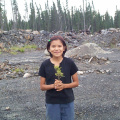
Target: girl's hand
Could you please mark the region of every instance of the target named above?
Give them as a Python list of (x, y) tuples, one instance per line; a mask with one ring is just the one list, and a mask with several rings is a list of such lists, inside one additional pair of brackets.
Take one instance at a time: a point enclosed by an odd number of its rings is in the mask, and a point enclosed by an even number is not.
[(54, 83), (56, 91), (60, 91), (64, 89), (64, 85), (61, 80), (59, 80), (55, 79), (55, 83)]

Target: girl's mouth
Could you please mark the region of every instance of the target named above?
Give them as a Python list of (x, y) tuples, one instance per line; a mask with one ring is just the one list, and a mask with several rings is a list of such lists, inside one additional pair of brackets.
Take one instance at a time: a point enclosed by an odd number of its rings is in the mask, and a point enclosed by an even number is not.
[(53, 52), (56, 53), (61, 53), (59, 52)]

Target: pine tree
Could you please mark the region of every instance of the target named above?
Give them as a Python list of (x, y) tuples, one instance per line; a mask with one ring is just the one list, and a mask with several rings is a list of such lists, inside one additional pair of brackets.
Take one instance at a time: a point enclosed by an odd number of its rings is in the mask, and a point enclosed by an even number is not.
[(3, 29), (3, 2), (4, 1), (0, 0), (0, 28)]
[(50, 26), (50, 30), (53, 31), (58, 31), (59, 30), (58, 23), (58, 19), (59, 21), (57, 10), (54, 2), (53, 1), (53, 6), (51, 8), (50, 17), (51, 15), (50, 20), (50, 24), (51, 22)]
[(38, 31), (41, 30), (41, 17), (40, 15), (41, 5), (39, 9), (36, 3), (37, 13), (36, 19), (37, 29)]
[(31, 12), (29, 16), (29, 23), (30, 29), (35, 30), (36, 30), (36, 26), (35, 23), (36, 25), (35, 16), (35, 10), (33, 0), (32, 1), (32, 3), (30, 3), (30, 10)]
[(61, 6), (60, 1), (61, 0), (57, 0), (58, 13), (58, 19), (59, 17), (58, 26), (59, 30), (61, 30), (62, 32), (63, 28), (63, 23), (62, 25), (63, 19), (63, 15)]
[(18, 15), (19, 14), (17, 2), (16, 0), (11, 0), (12, 11), (13, 15), (13, 29), (16, 30), (17, 30), (17, 27)]
[(114, 20), (114, 25), (117, 29), (118, 28), (120, 27), (120, 11), (118, 10), (116, 10)]

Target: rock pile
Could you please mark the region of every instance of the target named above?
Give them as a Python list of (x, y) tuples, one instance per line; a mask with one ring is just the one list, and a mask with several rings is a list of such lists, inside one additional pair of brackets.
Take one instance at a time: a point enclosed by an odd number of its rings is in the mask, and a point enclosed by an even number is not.
[(59, 35), (63, 37), (65, 40), (70, 50), (70, 48), (74, 48), (80, 45), (84, 42), (93, 42), (99, 45), (103, 46), (107, 46), (107, 47), (112, 45), (119, 46), (120, 42), (120, 30), (111, 28), (106, 34), (102, 34), (104, 33), (102, 31), (101, 34), (87, 35), (87, 34), (85, 35), (81, 33), (73, 32), (66, 32), (64, 33), (63, 31), (53, 32), (50, 33), (50, 32), (42, 30), (41, 31), (23, 30), (13, 31), (15, 30), (5, 31), (0, 30), (0, 49), (6, 48), (10, 48), (12, 46), (17, 46), (15, 45), (23, 46), (25, 44), (36, 44), (38, 47), (39, 48), (45, 49), (46, 48), (46, 44), (48, 40), (49, 39), (53, 36), (55, 35)]

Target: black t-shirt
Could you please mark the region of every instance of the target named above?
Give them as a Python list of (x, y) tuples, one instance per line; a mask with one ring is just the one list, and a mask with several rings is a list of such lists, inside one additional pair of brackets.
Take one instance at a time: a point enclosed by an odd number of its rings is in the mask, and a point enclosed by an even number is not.
[[(64, 89), (61, 91), (56, 91), (55, 89), (47, 90), (46, 93), (46, 103), (53, 104), (65, 104), (73, 101), (74, 100), (74, 96), (72, 88), (66, 88), (68, 89)], [(61, 78), (62, 82), (65, 83), (69, 83), (73, 82), (71, 80), (71, 76), (75, 74), (78, 70), (78, 69), (74, 62), (69, 58), (64, 57), (61, 63), (60, 62), (61, 71), (64, 75), (65, 76)], [(39, 71), (39, 76), (41, 76), (45, 78), (46, 78), (46, 84), (53, 84), (57, 78), (55, 75), (54, 63), (53, 65), (50, 60), (51, 59), (48, 59), (44, 61), (41, 65)]]

